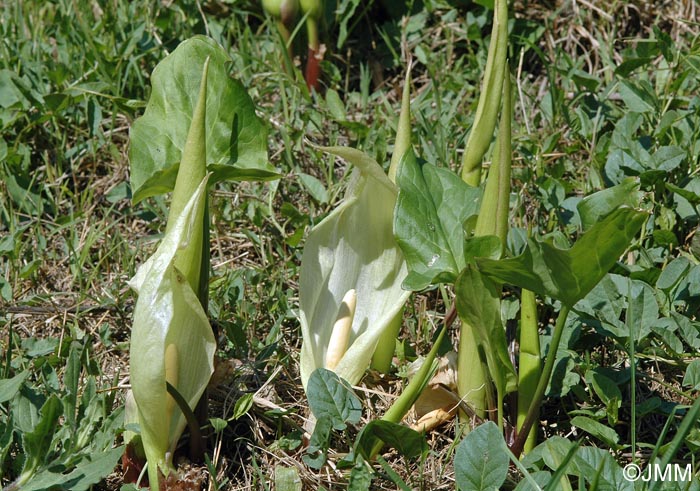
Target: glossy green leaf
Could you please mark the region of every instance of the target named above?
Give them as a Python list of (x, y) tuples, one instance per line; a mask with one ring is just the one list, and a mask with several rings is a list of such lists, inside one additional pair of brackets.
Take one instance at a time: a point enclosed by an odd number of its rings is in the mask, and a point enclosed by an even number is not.
[(456, 304), (458, 313), (462, 321), (472, 326), (477, 342), (481, 347), (486, 359), (490, 374), (500, 394), (514, 390), (517, 384), (515, 371), (509, 357), (505, 331), (502, 324), (500, 308), (500, 290), (494, 282), (480, 273), (473, 265), (468, 265), (460, 275), (455, 283)]
[(614, 449), (618, 448), (619, 437), (615, 431), (615, 430), (590, 418), (583, 416), (576, 416), (571, 420), (571, 424), (577, 427), (602, 441), (612, 448)]
[(638, 207), (641, 199), (640, 186), (638, 180), (631, 178), (625, 178), (621, 183), (617, 185), (592, 194), (583, 198), (577, 205), (577, 209), (580, 217), (583, 230), (586, 231), (616, 209), (622, 206)]
[(452, 172), (418, 160), (410, 149), (405, 154), (399, 167), (397, 182), (400, 190), (397, 202), (394, 223), (396, 238), (406, 258), (410, 272), (404, 283), (405, 288), (416, 291), (423, 289), (432, 283), (454, 281), (459, 273), (466, 266), (465, 249), (465, 222), (478, 214), (481, 195), (481, 190), (468, 185)]
[(230, 58), (226, 51), (210, 39), (203, 36), (196, 36), (182, 43), (155, 68), (152, 75), (152, 92), (144, 115), (135, 121), (130, 132), (131, 145), (130, 149), (131, 179), (134, 203), (146, 197), (172, 191), (197, 97), (204, 63), (209, 56), (209, 95), (206, 110), (206, 149), (208, 170), (213, 173), (212, 181), (227, 179), (241, 180), (270, 179), (279, 177), (267, 160), (267, 138), (265, 127), (256, 115), (254, 106), (244, 87), (229, 76)]
[(185, 425), (185, 418), (166, 392), (166, 364), (170, 374), (168, 379), (193, 409), (203, 392), (213, 371), (213, 359), (216, 343), (206, 315), (194, 291), (182, 274), (174, 265), (175, 257), (188, 243), (193, 233), (202, 226), (197, 220), (205, 203), (207, 182), (205, 178), (173, 226), (166, 234), (156, 252), (141, 266), (130, 284), (139, 293), (135, 308), (130, 351), (131, 360), (130, 373), (133, 395), (136, 403), (141, 434), (148, 461), (153, 465), (152, 470), (160, 467), (167, 473), (166, 453), (172, 454)]
[(334, 147), (325, 150), (344, 158), (355, 166), (348, 191), (341, 204), (310, 232), (304, 248), (300, 277), (300, 316), (303, 340), (301, 355), (301, 377), (305, 388), (312, 371), (325, 366), (326, 353), (341, 301), (349, 290), (354, 289), (357, 294), (357, 303), (347, 350), (333, 370), (352, 385), (359, 381), (369, 364), (380, 336), (387, 329), (410, 295), (401, 285), (407, 274), (407, 266), (392, 233), (393, 210), (396, 202), (396, 189), (378, 164), (361, 152), (353, 149)]
[(594, 287), (612, 267), (640, 230), (648, 215), (631, 208), (623, 207), (614, 211), (604, 219), (593, 226), (569, 249), (560, 249), (551, 242), (541, 242), (528, 238), (528, 246), (522, 254), (516, 257), (501, 260), (477, 259), (478, 268), (487, 275), (499, 281), (529, 289), (541, 295), (548, 295), (563, 302), (571, 307)]
[(455, 480), (460, 491), (490, 491), (499, 490), (507, 477), (509, 464), (509, 457), (503, 436), (496, 425), (489, 421), (470, 432), (459, 445), (455, 453)]

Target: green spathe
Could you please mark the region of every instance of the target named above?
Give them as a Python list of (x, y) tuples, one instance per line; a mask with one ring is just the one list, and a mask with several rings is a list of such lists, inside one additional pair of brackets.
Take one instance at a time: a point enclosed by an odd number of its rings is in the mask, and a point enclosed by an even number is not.
[(187, 361), (168, 366), (175, 373), (169, 377), (177, 381), (175, 388), (193, 408), (205, 389), (213, 370), (213, 359), (216, 343), (206, 315), (194, 291), (184, 276), (174, 265), (178, 253), (184, 249), (194, 234), (201, 232), (201, 224), (196, 220), (205, 205), (207, 182), (205, 178), (165, 236), (157, 251), (139, 269), (130, 284), (139, 293), (135, 308), (130, 350), (130, 376), (133, 394), (137, 407), (141, 435), (149, 465), (149, 476), (152, 483), (157, 483), (157, 469), (160, 468), (166, 475), (171, 464), (170, 459), (186, 423), (182, 412), (169, 401), (166, 386), (166, 351), (178, 353)]
[(333, 371), (351, 384), (357, 384), (370, 362), (379, 338), (403, 306), (410, 293), (402, 289), (401, 285), (407, 274), (407, 266), (392, 234), (393, 209), (396, 202), (397, 190), (377, 163), (358, 150), (335, 147), (325, 150), (346, 159), (355, 166), (350, 187), (342, 203), (311, 231), (304, 249), (300, 277), (300, 315), (303, 339), (301, 355), (301, 369), (302, 383), (306, 387), (310, 375), (316, 369), (325, 366), (325, 358), (334, 323), (342, 299), (350, 289), (357, 291), (357, 302), (349, 342), (349, 347)]

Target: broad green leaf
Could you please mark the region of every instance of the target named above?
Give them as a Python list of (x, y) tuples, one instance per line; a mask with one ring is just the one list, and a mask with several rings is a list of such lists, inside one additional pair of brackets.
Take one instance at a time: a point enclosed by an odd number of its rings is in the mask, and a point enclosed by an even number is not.
[(470, 432), (459, 445), (456, 450), (454, 463), (456, 483), (460, 491), (491, 491), (498, 490), (505, 481), (508, 472), (509, 462), (509, 457), (503, 436), (494, 422), (487, 422)]
[(303, 488), (303, 484), (296, 467), (287, 467), (280, 465), (276, 465), (274, 474), (275, 488), (278, 491), (302, 491)]
[(80, 460), (78, 465), (69, 473), (60, 473), (47, 470), (41, 471), (22, 487), (22, 491), (44, 491), (48, 489), (69, 489), (73, 491), (86, 491), (100, 482), (113, 472), (120, 458), (124, 452), (124, 446), (115, 448), (89, 455)]
[(517, 384), (515, 371), (509, 357), (505, 331), (502, 324), (500, 308), (500, 289), (488, 278), (484, 276), (472, 265), (468, 265), (460, 275), (455, 283), (456, 304), (458, 313), (463, 322), (471, 326), (474, 331), (476, 339), (486, 357), (487, 364), (492, 378), (500, 394), (514, 390)]
[(24, 434), (22, 440), (23, 450), (26, 458), (22, 474), (19, 479), (20, 484), (24, 483), (48, 457), (50, 452), (55, 448), (52, 444), (54, 435), (57, 428), (58, 419), (62, 413), (62, 405), (60, 400), (56, 395), (52, 395), (43, 405), (40, 412), (41, 418), (36, 426), (29, 432)]
[(481, 190), (470, 186), (448, 169), (442, 169), (428, 163), (419, 161), (410, 149), (405, 154), (399, 167), (397, 182), (400, 190), (397, 202), (394, 223), (396, 238), (406, 258), (410, 272), (404, 283), (405, 288), (416, 291), (421, 290), (435, 282), (453, 282), (466, 264), (465, 253), (465, 222), (479, 212)]
[(477, 264), (482, 272), (499, 281), (531, 290), (541, 295), (548, 295), (561, 301), (571, 307), (594, 287), (612, 267), (639, 231), (648, 214), (623, 206), (612, 213), (589, 229), (570, 249), (560, 249), (550, 242), (541, 242), (528, 238), (528, 246), (522, 254), (516, 257), (501, 260), (477, 259)]
[(9, 379), (4, 379), (0, 380), (0, 403), (6, 402), (13, 398), (18, 392), (24, 382), (28, 377), (30, 373), (29, 369), (22, 372)]
[(203, 36), (196, 36), (182, 43), (155, 68), (152, 75), (152, 91), (144, 115), (135, 121), (130, 132), (131, 182), (134, 202), (172, 190), (197, 98), (204, 62), (209, 57), (209, 95), (206, 110), (206, 149), (208, 170), (213, 173), (212, 181), (227, 179), (241, 180), (272, 179), (278, 176), (267, 160), (267, 141), (265, 127), (256, 115), (254, 105), (243, 86), (229, 76), (231, 61), (226, 51), (210, 39)]
[(604, 425), (592, 419), (585, 416), (576, 416), (571, 420), (571, 424), (577, 427), (602, 441), (615, 450), (619, 447), (618, 443), (619, 437), (613, 428)]
[(609, 451), (605, 449), (592, 447), (583, 447), (579, 448), (573, 460), (573, 465), (578, 469), (578, 475), (589, 483), (596, 481), (598, 485), (596, 488), (602, 491), (634, 491), (635, 487), (634, 482), (625, 479), (622, 468), (615, 460)]
[(687, 271), (692, 267), (692, 263), (685, 257), (678, 257), (666, 265), (657, 280), (655, 288), (668, 292), (677, 286), (683, 278), (687, 275)]
[(406, 426), (388, 421), (382, 420), (373, 420), (365, 426), (358, 437), (355, 449), (368, 460), (371, 460), (374, 447), (378, 439), (390, 447), (396, 449), (398, 453), (409, 459), (417, 457), (428, 451), (428, 446), (424, 435)]
[(344, 430), (347, 423), (359, 423), (362, 412), (361, 403), (348, 384), (332, 371), (323, 368), (319, 368), (310, 375), (307, 387), (307, 394), (309, 401), (309, 407), (316, 418), (328, 418), (333, 428), (337, 430)]
[(686, 369), (682, 384), (683, 386), (688, 388), (691, 390), (696, 390), (700, 389), (700, 360), (693, 360)]
[(311, 231), (304, 247), (300, 277), (300, 316), (303, 340), (301, 355), (301, 368), (302, 384), (306, 387), (311, 373), (318, 368), (325, 367), (326, 355), (334, 324), (343, 298), (353, 288), (358, 296), (347, 350), (333, 370), (353, 386), (360, 380), (371, 360), (379, 338), (403, 307), (410, 293), (402, 289), (401, 285), (407, 274), (407, 266), (392, 233), (393, 210), (396, 202), (396, 189), (377, 163), (357, 150), (334, 147), (325, 150), (349, 160), (354, 167), (351, 184), (341, 204)]
[(637, 207), (641, 199), (641, 194), (639, 191), (639, 182), (633, 178), (625, 178), (622, 183), (587, 196), (578, 203), (577, 208), (580, 217), (583, 230), (586, 231), (616, 209), (622, 206)]
[(148, 461), (156, 468), (156, 464), (167, 472), (166, 453), (172, 454), (185, 425), (184, 417), (166, 391), (166, 363), (169, 371), (168, 379), (193, 408), (203, 392), (213, 371), (213, 359), (216, 343), (206, 315), (194, 291), (182, 274), (173, 266), (176, 256), (187, 244), (194, 232), (202, 226), (197, 221), (205, 202), (207, 182), (205, 178), (180, 215), (166, 234), (157, 250), (139, 269), (130, 284), (139, 293), (135, 308), (130, 351), (131, 360), (130, 373), (133, 394), (137, 408), (141, 433)]

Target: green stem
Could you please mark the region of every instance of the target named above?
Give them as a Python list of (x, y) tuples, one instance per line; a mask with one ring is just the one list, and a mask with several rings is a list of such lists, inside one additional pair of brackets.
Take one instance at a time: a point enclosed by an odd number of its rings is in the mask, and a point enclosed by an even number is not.
[[(636, 368), (635, 345), (635, 320), (633, 320), (633, 309), (628, 307), (627, 311), (626, 322), (629, 332), (629, 337), (628, 354), (630, 361), (630, 395), (631, 401), (630, 408), (631, 412), (630, 421), (632, 458), (632, 463), (636, 463)], [(628, 277), (628, 306), (632, 305), (631, 281)]]
[(318, 25), (317, 21), (313, 16), (309, 16), (306, 21), (308, 41), (309, 48), (315, 52), (319, 51), (320, 45), (318, 33)]
[[(487, 403), (487, 382), (484, 364), (480, 355), (474, 329), (470, 325), (463, 321), (460, 330), (458, 357), (458, 372), (457, 379), (459, 396), (467, 405), (473, 409), (478, 417), (483, 419), (486, 415)], [(460, 416), (465, 424), (470, 416), (461, 411)]]
[[(519, 355), (518, 386), (518, 405), (517, 426), (518, 432), (520, 432), (535, 394), (538, 382), (541, 377), (541, 356), (539, 338), (536, 298), (534, 292), (523, 289), (521, 296), (521, 318), (519, 343), (520, 351)], [(523, 451), (526, 455), (536, 446), (536, 430), (533, 425), (528, 435)]]
[(539, 414), (539, 410), (554, 367), (557, 353), (570, 308), (566, 306), (562, 306), (555, 325), (546, 360), (539, 382), (526, 416), (513, 444), (511, 446), (511, 450), (518, 458), (522, 453), (525, 442), (534, 423)]
[[(456, 308), (454, 303), (447, 313), (445, 317), (443, 325), (431, 349), (420, 368), (398, 398), (394, 402), (381, 419), (387, 421), (394, 423), (399, 423), (407, 413), (420, 395), (428, 383), (434, 371), (434, 362), (445, 335), (449, 327), (454, 321), (456, 317)], [(377, 455), (383, 446), (383, 442), (378, 441), (373, 448), (370, 454), (372, 458)]]

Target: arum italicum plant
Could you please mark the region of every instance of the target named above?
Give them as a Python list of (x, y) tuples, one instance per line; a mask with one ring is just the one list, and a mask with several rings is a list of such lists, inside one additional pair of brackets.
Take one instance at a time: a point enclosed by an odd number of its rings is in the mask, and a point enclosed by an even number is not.
[[(190, 425), (193, 441), (199, 428), (192, 413), (205, 390), (213, 370), (213, 361), (216, 344), (207, 316), (209, 264), (209, 226), (207, 188), (212, 181), (223, 179), (265, 179), (277, 176), (266, 162), (265, 133), (254, 112), (254, 108), (244, 89), (227, 75), (228, 54), (208, 38), (196, 37), (183, 43), (157, 66), (152, 75), (153, 89), (145, 114), (132, 126), (130, 157), (135, 200), (174, 189), (165, 234), (157, 250), (138, 270), (130, 284), (138, 294), (131, 337), (130, 358), (130, 376), (132, 393), (127, 398), (126, 423), (138, 423), (140, 440), (148, 463), (148, 476), (152, 489), (158, 489), (160, 474), (167, 476), (173, 469), (172, 459), (180, 436), (186, 425)], [(131, 431), (124, 437), (128, 442), (136, 435)]]
[[(517, 434), (510, 447), (516, 455), (520, 455), (531, 432), (552, 373), (559, 343), (570, 311), (609, 271), (639, 231), (648, 215), (635, 209), (634, 183), (602, 191), (583, 199), (578, 208), (584, 232), (571, 249), (560, 249), (549, 240), (529, 239), (520, 255), (507, 258), (506, 240), (509, 227), (512, 98), (507, 60), (507, 21), (506, 0), (497, 0), (491, 47), (476, 117), (465, 151), (465, 160), (476, 164), (464, 167), (461, 178), (449, 170), (418, 159), (410, 150), (406, 152), (396, 177), (399, 188), (394, 226), (395, 234), (408, 265), (404, 287), (417, 292), (432, 284), (454, 283), (455, 305), (447, 312), (445, 324), (449, 325), (456, 309), (462, 322), (459, 335), (457, 385), (462, 407), (469, 407), (467, 413), (478, 421), (489, 417), (505, 430), (504, 398), (510, 392), (518, 390), (518, 419), (514, 423)], [(502, 288), (507, 283), (523, 291), (521, 303), (520, 358), (517, 368), (511, 361), (501, 313)], [(544, 365), (540, 366), (539, 338), (535, 294), (558, 300), (561, 305)], [(500, 122), (485, 187), (477, 187), (481, 170), (481, 162), (492, 141), (494, 125), (500, 112)], [(411, 389), (419, 388), (430, 370), (426, 368)], [(394, 422), (401, 411), (393, 406), (387, 415)]]
[(172, 459), (179, 437), (186, 424), (184, 413), (177, 407), (167, 388), (168, 383), (179, 392), (191, 408), (195, 406), (205, 389), (213, 370), (213, 360), (216, 343), (204, 309), (196, 292), (200, 290), (200, 277), (208, 272), (202, 272), (202, 253), (204, 246), (204, 221), (207, 185), (204, 123), (208, 59), (203, 68), (201, 87), (179, 170), (172, 201), (165, 237), (154, 255), (140, 267), (130, 284), (139, 295), (135, 308), (130, 351), (130, 377), (142, 442), (148, 463), (149, 481), (157, 489), (160, 471), (166, 476), (173, 466)]
[(319, 368), (331, 369), (351, 384), (357, 384), (370, 364), (385, 372), (390, 366), (404, 305), (410, 294), (400, 286), (408, 273), (406, 263), (393, 235), (393, 211), (396, 203), (397, 189), (393, 181), (400, 158), (410, 145), (410, 132), (408, 106), (409, 95), (407, 78), (396, 142), (388, 177), (377, 162), (358, 150), (340, 147), (323, 148), (328, 152), (343, 158), (354, 166), (346, 194), (340, 205), (311, 231), (304, 247), (300, 277), (300, 316), (303, 340), (301, 352), (301, 375), (304, 388), (313, 371)]

